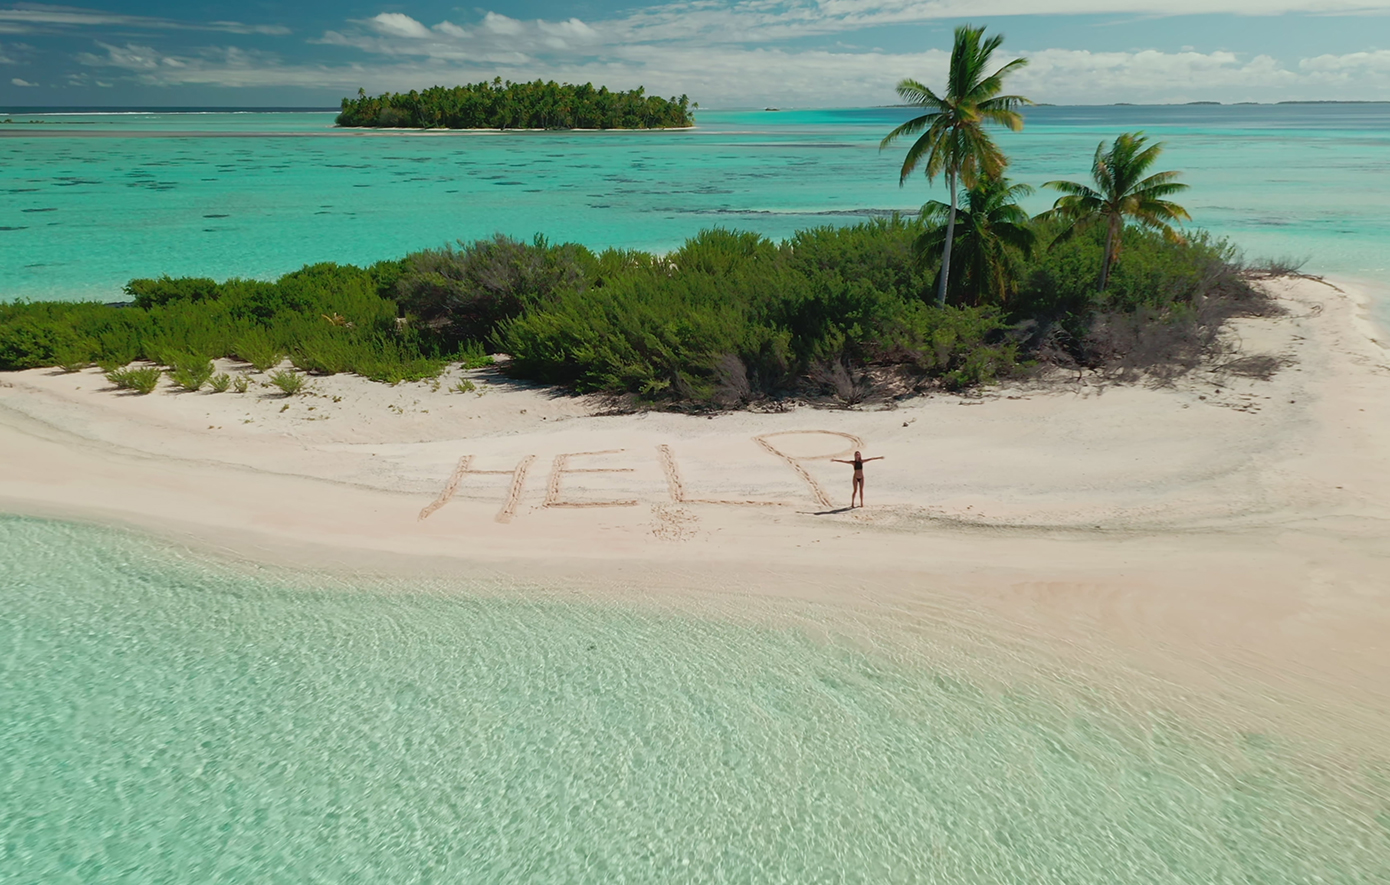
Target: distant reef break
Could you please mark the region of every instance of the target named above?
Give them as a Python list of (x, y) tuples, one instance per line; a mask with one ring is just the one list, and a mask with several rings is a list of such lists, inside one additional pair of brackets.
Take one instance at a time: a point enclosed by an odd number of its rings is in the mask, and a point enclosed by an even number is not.
[(611, 91), (602, 86), (562, 84), (540, 81), (515, 83), (498, 79), (449, 88), (437, 86), (425, 90), (369, 96), (359, 89), (357, 98), (343, 98), (336, 124), (343, 127), (479, 129), (648, 129), (687, 128), (694, 125), (693, 106), (686, 95), (668, 98), (646, 95), (643, 86), (631, 91)]

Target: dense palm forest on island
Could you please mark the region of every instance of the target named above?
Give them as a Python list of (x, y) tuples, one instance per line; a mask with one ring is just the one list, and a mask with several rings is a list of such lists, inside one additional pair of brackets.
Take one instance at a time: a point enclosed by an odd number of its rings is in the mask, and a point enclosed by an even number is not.
[(345, 127), (480, 129), (641, 129), (686, 128), (694, 125), (693, 106), (686, 95), (668, 98), (646, 95), (643, 87), (630, 91), (613, 91), (587, 83), (579, 85), (540, 81), (516, 83), (499, 79), (449, 88), (436, 86), (424, 90), (368, 96), (360, 89), (357, 98), (343, 98), (336, 124)]
[[(250, 373), (263, 372), (287, 395), (302, 387), (305, 374), (351, 373), (389, 383), (436, 377), (450, 365), (492, 366), (513, 377), (670, 408), (777, 407), (795, 399), (847, 405), (941, 389), (971, 388), (1057, 366), (1164, 383), (1223, 354), (1220, 330), (1231, 317), (1266, 315), (1278, 309), (1252, 280), (1272, 270), (1244, 267), (1231, 244), (1179, 226), (1189, 213), (1172, 199), (1186, 188), (1175, 171), (1155, 171), (1163, 147), (1139, 132), (1123, 133), (1095, 148), (1087, 179), (1043, 182), (1058, 195), (1051, 208), (1031, 217), (1020, 204), (1034, 188), (1007, 178), (1008, 159), (984, 126), (1021, 127), (1026, 98), (1002, 93), (1003, 80), (1022, 60), (989, 70), (1000, 39), (966, 26), (956, 31), (948, 88), (941, 93), (906, 79), (898, 92), (923, 112), (889, 133), (882, 146), (912, 137), (899, 177), (904, 185), (916, 170), (947, 180), (948, 202), (929, 200), (917, 215), (803, 230), (778, 243), (750, 231), (708, 228), (666, 254), (496, 237), (418, 252), (364, 268), (318, 263), (273, 281), (166, 278), (133, 280), (124, 304), (43, 302), (0, 305), (0, 369), (100, 366), (115, 386), (147, 393), (167, 378), (186, 390), (246, 391)], [(241, 361), (239, 375), (212, 374), (216, 357)]]

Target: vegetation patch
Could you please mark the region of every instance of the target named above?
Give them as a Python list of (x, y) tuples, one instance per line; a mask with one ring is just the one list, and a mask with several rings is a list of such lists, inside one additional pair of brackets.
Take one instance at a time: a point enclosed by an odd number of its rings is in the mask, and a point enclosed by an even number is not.
[(694, 126), (693, 107), (686, 95), (668, 98), (646, 95), (643, 88), (616, 92), (587, 83), (579, 85), (540, 81), (517, 83), (497, 79), (449, 88), (435, 86), (424, 90), (369, 96), (361, 89), (356, 98), (343, 98), (336, 124), (345, 127), (482, 129), (638, 129), (683, 128)]
[(305, 386), (304, 375), (294, 372), (280, 369), (269, 376), (269, 381), (286, 396), (293, 396), (303, 391)]
[[(923, 390), (971, 388), (1047, 365), (1102, 370), (1120, 378), (1168, 380), (1223, 352), (1218, 331), (1228, 318), (1269, 313), (1270, 301), (1250, 284), (1229, 245), (1197, 232), (1177, 241), (1158, 231), (1127, 225), (1105, 289), (1098, 289), (1108, 228), (1098, 225), (1053, 245), (1062, 219), (1027, 221), (1039, 246), (1026, 250), (990, 242), (987, 213), (957, 225), (954, 277), (940, 306), (933, 217), (877, 219), (851, 226), (813, 228), (776, 243), (752, 232), (706, 229), (666, 256), (627, 250), (591, 251), (580, 245), (496, 238), (421, 252), (366, 268), (313, 264), (273, 282), (234, 280), (208, 285), (167, 278), (131, 282), (140, 302), (126, 306), (49, 302), (0, 304), (0, 370), (62, 365), (61, 360), (94, 362), (113, 374), (137, 359), (169, 365), (174, 382), (192, 391), (212, 382), (211, 358), (240, 359), (275, 379), (348, 372), (387, 383), (434, 378), (451, 362), (471, 368), (494, 366), (494, 354), (508, 354), (497, 369), (514, 377), (591, 392), (633, 396), (650, 406), (713, 408), (762, 407), (796, 397), (850, 405)], [(286, 353), (298, 371), (272, 371)], [(232, 389), (242, 391), (247, 376), (235, 375)]]
[(195, 392), (211, 380), (214, 372), (213, 364), (205, 357), (183, 355), (174, 357), (169, 372), (172, 381), (179, 387), (187, 391)]
[(143, 395), (149, 394), (155, 390), (163, 374), (159, 367), (147, 367), (118, 369), (106, 374), (107, 380), (120, 389), (132, 390)]

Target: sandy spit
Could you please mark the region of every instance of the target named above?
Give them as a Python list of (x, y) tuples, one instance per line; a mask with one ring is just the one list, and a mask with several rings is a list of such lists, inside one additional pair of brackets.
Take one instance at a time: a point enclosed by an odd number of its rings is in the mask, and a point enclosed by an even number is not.
[[(115, 391), (96, 369), (70, 374), (47, 370), (0, 374), (0, 511), (131, 525), (242, 559), (364, 575), (488, 578), (591, 589), (784, 598), (986, 622), (996, 631), (1061, 648), (1110, 648), (1183, 668), (1186, 676), (1222, 681), (1232, 673), (1308, 693), (1335, 694), (1357, 710), (1390, 709), (1390, 373), (1390, 358), (1367, 317), (1367, 293), (1346, 284), (1302, 279), (1270, 283), (1288, 312), (1279, 318), (1240, 320), (1230, 330), (1245, 355), (1274, 355), (1283, 366), (1269, 381), (1211, 369), (1168, 387), (1116, 386), (1086, 375), (989, 391), (983, 397), (931, 396), (884, 407), (692, 416), (657, 413), (611, 415), (598, 400), (559, 395), (481, 370), (392, 387), (340, 376), (313, 379), (308, 394), (286, 399), (255, 376), (247, 394), (180, 393), (167, 385), (145, 397)], [(847, 510), (851, 468), (831, 461), (857, 448), (869, 456), (866, 509)], [(452, 389), (465, 374), (477, 390)]]

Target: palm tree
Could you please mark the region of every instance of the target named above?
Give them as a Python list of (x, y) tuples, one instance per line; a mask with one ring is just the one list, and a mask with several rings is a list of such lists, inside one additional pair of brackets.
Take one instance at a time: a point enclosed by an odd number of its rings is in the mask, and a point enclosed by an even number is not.
[(1068, 181), (1050, 181), (1043, 186), (1063, 192), (1052, 208), (1038, 218), (1060, 220), (1068, 225), (1054, 239), (1053, 246), (1104, 222), (1106, 226), (1106, 237), (1098, 292), (1106, 289), (1112, 268), (1119, 255), (1125, 221), (1131, 219), (1144, 227), (1161, 232), (1172, 242), (1182, 242), (1183, 237), (1172, 227), (1173, 223), (1191, 218), (1185, 207), (1164, 199), (1189, 188), (1175, 179), (1181, 174), (1175, 171), (1159, 172), (1144, 177), (1163, 149), (1163, 143), (1148, 144), (1143, 132), (1121, 134), (1108, 149), (1104, 142), (1098, 145), (1093, 161), (1092, 178), (1096, 187)]
[[(959, 277), (961, 287), (975, 292), (976, 301), (1006, 302), (1012, 285), (1013, 251), (1030, 256), (1037, 240), (1029, 215), (1018, 203), (1019, 199), (1032, 193), (1034, 189), (1025, 184), (1012, 184), (1003, 177), (983, 177), (965, 192), (963, 206), (955, 211), (954, 218), (960, 229), (954, 247), (959, 256), (963, 272)], [(947, 203), (931, 201), (923, 206), (921, 217), (927, 227), (914, 243), (920, 261), (927, 261), (952, 234), (953, 215)]]
[[(985, 123), (1001, 124), (1017, 132), (1024, 124), (1017, 109), (1032, 102), (1018, 95), (1000, 95), (1004, 75), (1027, 64), (1027, 59), (1015, 59), (986, 76), (992, 54), (1003, 42), (1002, 34), (983, 40), (984, 28), (966, 25), (956, 28), (945, 95), (940, 96), (916, 80), (904, 79), (897, 86), (898, 95), (912, 105), (928, 110), (894, 129), (880, 143), (880, 151), (900, 137), (922, 133), (908, 150), (901, 169), (900, 186), (925, 159), (928, 182), (944, 172), (948, 180), (951, 208), (956, 207), (958, 185), (962, 180), (969, 189), (981, 175), (999, 177), (1008, 161), (984, 129)], [(954, 213), (948, 213), (937, 293), (938, 305), (945, 302), (954, 234)]]

